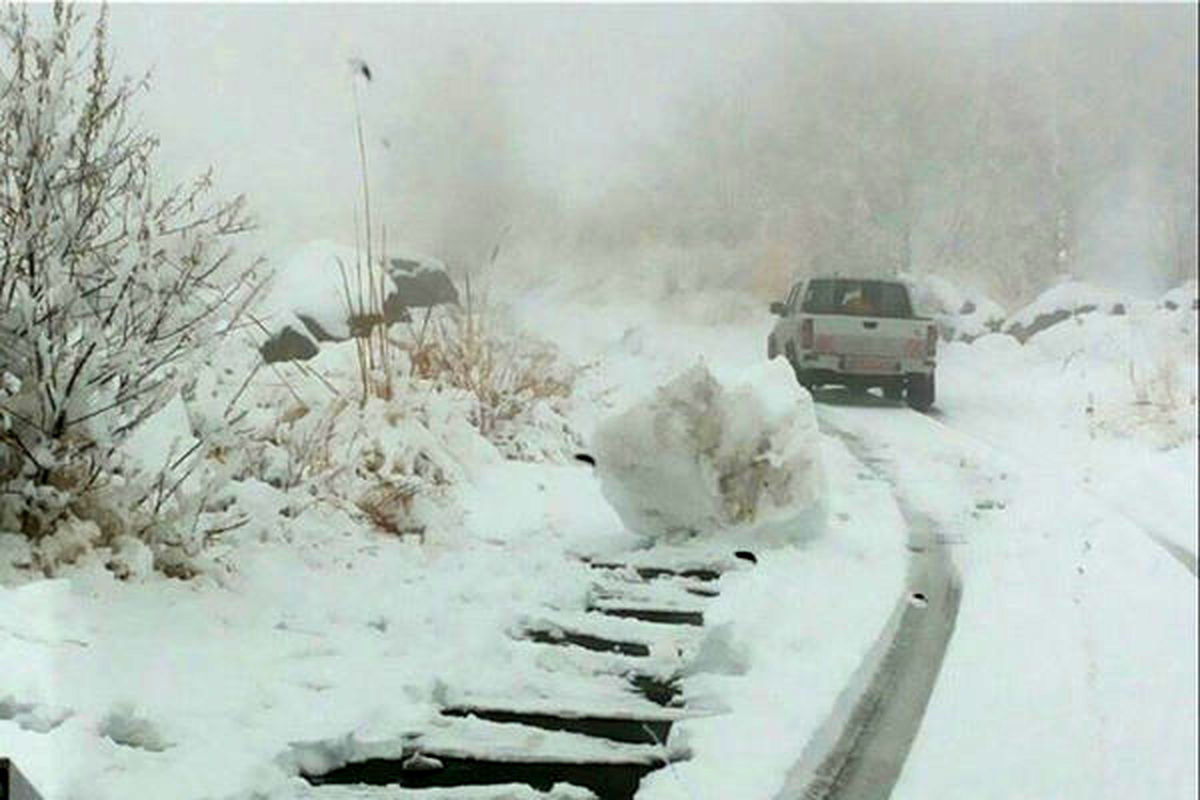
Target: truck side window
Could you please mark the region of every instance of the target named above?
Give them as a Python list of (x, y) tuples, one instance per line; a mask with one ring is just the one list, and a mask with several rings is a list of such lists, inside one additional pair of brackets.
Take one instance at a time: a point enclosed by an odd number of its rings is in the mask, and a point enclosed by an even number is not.
[(794, 285), (789, 294), (786, 303), (786, 308), (785, 313), (789, 316), (795, 314), (798, 310), (800, 296), (803, 282)]
[(816, 280), (810, 283), (805, 294), (803, 304), (803, 310), (808, 313), (835, 313), (837, 304), (834, 295), (834, 281), (826, 280)]

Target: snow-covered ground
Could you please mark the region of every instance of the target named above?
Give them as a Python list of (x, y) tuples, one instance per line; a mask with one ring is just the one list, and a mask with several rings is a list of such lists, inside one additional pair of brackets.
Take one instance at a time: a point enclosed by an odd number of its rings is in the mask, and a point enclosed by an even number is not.
[[(323, 476), (333, 503), (309, 499), (286, 439), (302, 424), (317, 432), (322, 383), (282, 377), (265, 377), (250, 421), (275, 433), (246, 451), (247, 477), (229, 486), (226, 501), (251, 515), (251, 523), (224, 535), (206, 556), (206, 574), (186, 582), (151, 575), (129, 582), (115, 580), (101, 551), (60, 569), (55, 580), (32, 581), (8, 564), (0, 609), (0, 750), (13, 757), (46, 797), (293, 797), (310, 790), (297, 775), (374, 754), (399, 753), (413, 733), (468, 743), (478, 754), (512, 748), (559, 757), (597, 757), (597, 745), (555, 737), (535, 747), (506, 740), (504, 728), (439, 717), (445, 704), (494, 701), (544, 709), (640, 709), (644, 704), (618, 675), (584, 659), (518, 640), (527, 624), (580, 622), (593, 599), (594, 579), (580, 557), (742, 564), (721, 579), (704, 638), (693, 648), (656, 647), (645, 669), (665, 675), (682, 672), (691, 719), (676, 726), (668, 751), (694, 753), (645, 789), (669, 797), (683, 785), (776, 785), (841, 692), (885, 623), (903, 575), (903, 528), (883, 486), (867, 477), (838, 443), (801, 426), (794, 432), (825, 452), (828, 482), (843, 487), (830, 502), (828, 529), (801, 547), (758, 547), (755, 568), (731, 559), (732, 540), (679, 543), (647, 553), (644, 538), (626, 532), (590, 467), (561, 458), (535, 463), (510, 461), (452, 415), (469, 411), (457, 395), (400, 395), (403, 421), (373, 400), (363, 412), (363, 425), (334, 428), (357, 437), (337, 449), (355, 471)], [(573, 398), (572, 420), (582, 431), (705, 354), (722, 381), (754, 364), (738, 347), (758, 349), (759, 334), (698, 326), (686, 347), (673, 351), (678, 334), (649, 319), (650, 348), (633, 345), (637, 335), (594, 319), (575, 357), (593, 362)], [(352, 503), (376, 449), (416, 477), (423, 453), (437, 479), (425, 483), (436, 498), (415, 509), (421, 537), (370, 530)], [(747, 734), (739, 770), (720, 767), (728, 731), (760, 728), (768, 708), (777, 713), (778, 746), (764, 750)], [(798, 652), (810, 672), (806, 693), (779, 692)], [(335, 377), (349, 345), (335, 345), (311, 364)], [(202, 379), (195, 393), (217, 403), (222, 388)], [(774, 381), (800, 398), (798, 386)], [(5, 553), (21, 553), (10, 536)], [(722, 339), (737, 346), (723, 354)]]
[(1086, 493), (1100, 506), (1195, 554), (1197, 549), (1197, 404), (1197, 313), (1189, 307), (1172, 311), (1150, 305), (1133, 307), (1124, 315), (1091, 314), (1064, 322), (1038, 334), (1022, 347), (1009, 336), (992, 334), (970, 344), (951, 343), (942, 350), (940, 418), (945, 422), (1023, 460), (1052, 480), (1068, 479), (1074, 490)]
[[(1125, 315), (1098, 313), (1072, 318), (1034, 336), (1023, 346), (1006, 334), (942, 346), (937, 411), (929, 418), (898, 408), (819, 406), (819, 416), (830, 428), (854, 435), (880, 458), (904, 501), (939, 524), (962, 574), (963, 599), (957, 626), (926, 720), (896, 789), (896, 797), (930, 798), (971, 797), (1196, 797), (1197, 615), (1195, 575), (1154, 541), (1162, 538), (1196, 554), (1196, 312), (1187, 296), (1173, 307), (1128, 301)], [(752, 359), (763, 330), (660, 322), (669, 311), (656, 313), (659, 327), (629, 321), (625, 338), (656, 354), (695, 348), (718, 362), (725, 356)], [(807, 692), (808, 676), (799, 660), (776, 675), (776, 696), (783, 694), (791, 667), (793, 692)], [(648, 783), (656, 788), (667, 776), (656, 774)]]
[[(826, 718), (866, 678), (860, 671), (885, 627), (903, 586), (906, 559), (904, 522), (887, 488), (833, 436), (821, 436), (821, 449), (828, 482), (828, 528), (822, 536), (797, 546), (755, 551), (760, 561), (753, 569), (724, 576), (720, 596), (706, 612), (707, 640), (685, 686), (698, 701), (726, 709), (724, 714), (684, 721), (671, 733), (693, 753), (690, 759), (654, 773), (642, 782), (639, 799), (770, 797), (777, 792)], [(520, 315), (534, 330), (553, 331), (561, 346), (577, 360), (591, 364), (580, 392), (601, 398), (590, 413), (618, 412), (634, 403), (645, 387), (659, 384), (700, 361), (714, 374), (735, 384), (748, 366), (761, 362), (771, 318), (740, 297), (689, 298), (666, 307), (620, 299), (600, 305), (577, 303), (560, 297), (525, 295), (519, 306)], [(582, 426), (595, 417), (579, 414)]]
[[(498, 726), (439, 717), (443, 706), (490, 697), (542, 708), (639, 706), (619, 675), (599, 660), (518, 640), (529, 623), (578, 621), (594, 599), (594, 577), (580, 556), (726, 564), (698, 642), (653, 648), (647, 669), (684, 673), (683, 692), (695, 716), (676, 723), (666, 749), (691, 756), (645, 779), (639, 798), (773, 797), (831, 712), (853, 694), (904, 584), (905, 530), (893, 493), (940, 525), (963, 579), (963, 604), (939, 682), (895, 796), (917, 798), (1196, 797), (1196, 579), (1150, 535), (1196, 550), (1195, 311), (1148, 307), (1117, 317), (1094, 313), (1041, 332), (1023, 346), (1002, 335), (942, 346), (937, 413), (928, 418), (899, 407), (819, 406), (828, 524), (818, 537), (756, 550), (758, 564), (731, 561), (728, 542), (704, 539), (646, 550), (605, 499), (595, 472), (560, 452), (575, 435), (587, 448), (605, 421), (698, 362), (729, 386), (763, 360), (771, 318), (747, 298), (713, 293), (666, 304), (526, 291), (512, 300), (516, 318), (583, 368), (572, 395), (545, 418), (573, 428), (535, 462), (514, 462), (458, 418), (468, 407), (460, 395), (413, 394), (403, 415), (367, 409), (364, 434), (341, 454), (353, 465), (373, 464), (376, 449), (432, 492), (414, 511), (422, 535), (383, 534), (366, 524), (354, 501), (381, 465), (326, 476), (339, 502), (315, 502), (288, 478), (288, 429), (321, 421), (280, 423), (259, 475), (231, 485), (231, 501), (253, 521), (223, 536), (200, 578), (117, 581), (98, 556), (36, 582), (0, 564), (0, 751), (13, 758), (46, 798), (288, 798), (313, 794), (296, 772), (398, 750), (412, 733), (502, 750), (512, 745)], [(278, 386), (278, 405), (255, 410), (264, 422), (287, 414), (292, 390), (315, 406), (322, 386)], [(891, 483), (855, 460), (837, 433), (855, 434)], [(582, 753), (576, 739), (551, 736), (536, 746), (563, 756)], [(10, 537), (0, 548), (9, 558), (21, 548)], [(313, 366), (338, 360), (333, 350)]]

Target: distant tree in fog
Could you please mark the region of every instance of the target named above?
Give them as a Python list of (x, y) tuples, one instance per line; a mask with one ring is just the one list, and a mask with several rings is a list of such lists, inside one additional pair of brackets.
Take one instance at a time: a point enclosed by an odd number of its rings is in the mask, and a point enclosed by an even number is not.
[[(774, 10), (780, 20), (769, 66), (736, 87), (714, 86), (683, 107), (670, 137), (647, 148), (641, 178), (626, 190), (621, 210), (608, 206), (585, 221), (590, 237), (620, 242), (622, 227), (652, 227), (682, 249), (712, 242), (743, 248), (746, 271), (787, 261), (795, 272), (933, 270), (986, 288), (1011, 303), (1021, 302), (1064, 273), (1094, 274), (1105, 269), (1140, 272), (1161, 285), (1195, 275), (1196, 207), (1195, 9), (1182, 7), (1092, 6), (984, 8), (923, 6), (879, 8), (788, 7)], [(1118, 177), (1137, 172), (1137, 198)], [(1116, 208), (1127, 222), (1119, 233), (1108, 221)]]

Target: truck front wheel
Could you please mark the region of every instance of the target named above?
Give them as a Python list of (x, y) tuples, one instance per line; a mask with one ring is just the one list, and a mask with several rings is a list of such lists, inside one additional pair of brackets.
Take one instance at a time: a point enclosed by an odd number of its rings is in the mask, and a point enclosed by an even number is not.
[(907, 404), (915, 410), (923, 412), (932, 407), (935, 399), (935, 380), (933, 372), (927, 375), (917, 373), (908, 375), (905, 397)]

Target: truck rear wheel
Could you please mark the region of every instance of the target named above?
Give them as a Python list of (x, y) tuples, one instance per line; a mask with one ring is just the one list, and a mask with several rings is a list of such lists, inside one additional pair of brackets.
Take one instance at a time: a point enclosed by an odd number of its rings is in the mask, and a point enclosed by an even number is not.
[(896, 382), (884, 384), (882, 388), (884, 397), (889, 400), (897, 401), (902, 399), (904, 395), (904, 384), (898, 380)]
[(908, 375), (905, 397), (907, 404), (915, 410), (923, 412), (932, 407), (935, 397), (935, 381), (934, 374), (925, 375), (918, 373)]
[(791, 366), (798, 382), (807, 389), (812, 388), (806, 380), (806, 372), (801, 368), (793, 346), (790, 342), (785, 345), (784, 356)]

